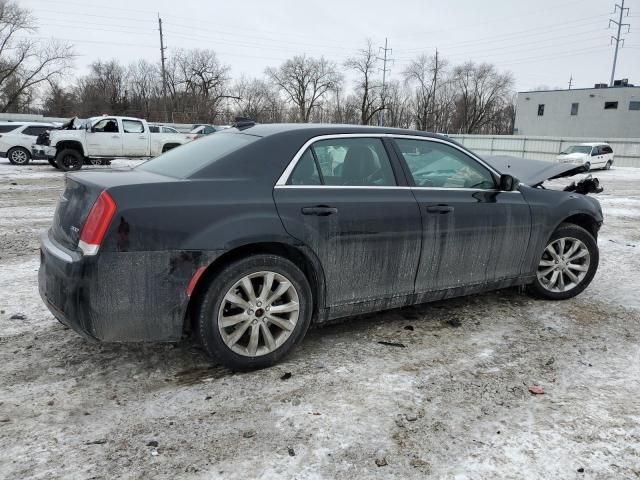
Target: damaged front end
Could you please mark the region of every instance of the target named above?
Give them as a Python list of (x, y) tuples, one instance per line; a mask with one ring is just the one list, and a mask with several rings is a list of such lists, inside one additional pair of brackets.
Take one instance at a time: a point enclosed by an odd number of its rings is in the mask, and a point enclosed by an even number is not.
[[(507, 173), (518, 179), (522, 183), (535, 188), (545, 188), (541, 186), (545, 181), (568, 177), (587, 172), (589, 168), (583, 165), (579, 165), (564, 163), (554, 163), (546, 161), (534, 160), (508, 156), (489, 156), (483, 158), (486, 162), (498, 171), (504, 174)], [(564, 191), (580, 193), (585, 195), (591, 193), (599, 193), (603, 191), (598, 179), (589, 174), (584, 178), (565, 187)]]

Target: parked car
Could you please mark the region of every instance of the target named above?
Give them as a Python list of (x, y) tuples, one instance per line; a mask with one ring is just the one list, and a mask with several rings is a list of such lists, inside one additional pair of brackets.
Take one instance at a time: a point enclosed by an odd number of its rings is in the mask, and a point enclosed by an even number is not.
[(499, 157), (484, 159), (444, 136), (417, 131), (371, 127), (324, 125), (255, 125), (246, 123), (166, 153), (129, 171), (93, 171), (67, 174), (66, 189), (58, 205), (51, 229), (41, 237), (40, 294), (54, 317), (83, 335), (103, 341), (177, 341), (186, 332), (196, 332), (209, 354), (229, 368), (264, 368), (283, 358), (303, 338), (311, 322), (319, 324), (338, 318), (523, 284), (539, 297), (556, 300), (571, 298), (586, 289), (597, 270), (599, 254), (596, 239), (603, 218), (599, 202), (574, 187), (572, 192), (540, 188), (544, 181), (585, 171), (585, 167)]
[(7, 157), (12, 164), (17, 165), (26, 165), (32, 160), (31, 149), (32, 145), (40, 134), (56, 126), (52, 123), (32, 122), (0, 122), (0, 157)]
[(605, 143), (583, 143), (570, 146), (558, 155), (557, 160), (562, 163), (570, 163), (585, 166), (592, 170), (599, 169), (610, 169), (614, 161), (614, 153), (610, 145)]
[(196, 139), (205, 136), (221, 131), (225, 129), (230, 128), (229, 126), (224, 126), (202, 125), (197, 125), (189, 132), (189, 136), (193, 139)]
[(151, 133), (180, 133), (178, 130), (172, 127), (164, 125), (150, 124), (149, 125), (149, 129)]
[(91, 117), (83, 123), (73, 119), (62, 128), (50, 131), (48, 140), (44, 140), (45, 145), (35, 144), (31, 147), (34, 155), (44, 156), (49, 159), (55, 161), (55, 165), (65, 171), (80, 169), (86, 160), (99, 164), (110, 159), (120, 157), (153, 157), (192, 140), (187, 135), (178, 133), (161, 133), (151, 135), (149, 127), (146, 121), (138, 118), (111, 116)]

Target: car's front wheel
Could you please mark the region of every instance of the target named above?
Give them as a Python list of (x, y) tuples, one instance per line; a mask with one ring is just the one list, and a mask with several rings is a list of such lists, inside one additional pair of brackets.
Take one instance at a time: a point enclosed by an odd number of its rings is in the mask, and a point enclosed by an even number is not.
[(280, 256), (263, 254), (251, 256), (228, 265), (211, 280), (203, 296), (197, 315), (199, 335), (205, 349), (212, 358), (232, 369), (255, 369), (271, 366), (289, 353), (303, 338), (310, 324), (312, 313), (312, 292), (304, 273), (292, 262)]
[(536, 278), (530, 286), (534, 294), (543, 298), (555, 300), (562, 300), (574, 297), (580, 293), (590, 284), (597, 270), (599, 259), (599, 253), (596, 241), (590, 233), (577, 225), (569, 224), (561, 224), (552, 235), (541, 255), (537, 270)]
[(7, 156), (11, 164), (18, 165), (24, 165), (28, 164), (31, 159), (31, 155), (27, 149), (20, 147), (13, 147), (7, 152)]

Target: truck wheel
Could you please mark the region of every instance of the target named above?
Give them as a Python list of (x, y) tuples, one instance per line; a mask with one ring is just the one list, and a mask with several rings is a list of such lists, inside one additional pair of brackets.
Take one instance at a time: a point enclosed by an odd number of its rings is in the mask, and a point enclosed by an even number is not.
[(52, 166), (56, 169), (60, 169), (60, 167), (59, 167), (54, 159), (48, 159), (49, 164)]
[(29, 151), (22, 147), (13, 147), (7, 152), (7, 156), (11, 164), (16, 165), (24, 165), (28, 164), (31, 159), (31, 155), (30, 155)]
[(82, 155), (77, 150), (71, 149), (64, 149), (58, 153), (55, 160), (59, 168), (64, 171), (71, 171), (78, 170), (82, 167), (84, 159)]

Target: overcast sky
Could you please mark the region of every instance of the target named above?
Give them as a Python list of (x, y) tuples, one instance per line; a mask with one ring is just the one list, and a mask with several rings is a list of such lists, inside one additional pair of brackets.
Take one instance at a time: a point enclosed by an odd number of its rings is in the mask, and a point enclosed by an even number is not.
[[(366, 38), (371, 38), (376, 45), (383, 46), (386, 36), (392, 50), (391, 76), (399, 76), (410, 59), (420, 53), (433, 54), (436, 50), (452, 63), (487, 61), (514, 74), (518, 91), (542, 86), (566, 88), (572, 75), (574, 88), (593, 86), (594, 82), (609, 82), (614, 49), (609, 43), (616, 30), (607, 28), (616, 0), (540, 0), (536, 1), (500, 0), (395, 0), (391, 1), (369, 0), (233, 0), (216, 1), (198, 0), (113, 0), (97, 2), (85, 0), (19, 0), (20, 4), (31, 9), (39, 20), (39, 35), (64, 39), (74, 44), (78, 72), (85, 73), (88, 65), (95, 60), (116, 58), (126, 63), (143, 57), (153, 61), (159, 59), (158, 12), (163, 20), (165, 43), (169, 51), (178, 48), (209, 48), (215, 50), (222, 62), (231, 66), (233, 76), (261, 76), (266, 66), (277, 65), (294, 54), (321, 55), (340, 63), (363, 47)], [(624, 21), (633, 25), (618, 58), (616, 78), (627, 78), (636, 85), (640, 84), (640, 0), (625, 0), (631, 11)]]

